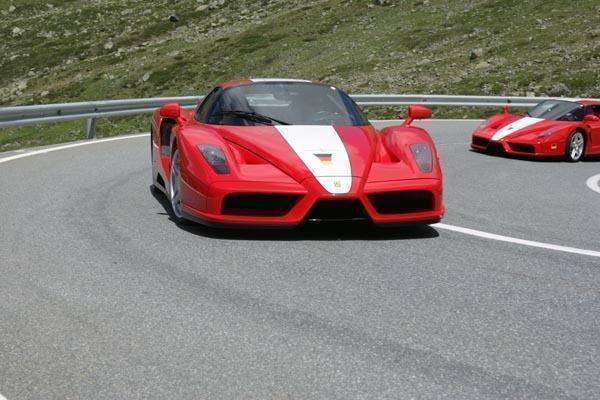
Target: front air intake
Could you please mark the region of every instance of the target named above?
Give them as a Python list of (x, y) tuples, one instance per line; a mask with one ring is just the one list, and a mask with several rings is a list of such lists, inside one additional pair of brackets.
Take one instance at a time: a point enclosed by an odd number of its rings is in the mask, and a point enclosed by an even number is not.
[(476, 136), (473, 136), (472, 139), (472, 144), (476, 146), (487, 147), (490, 141), (488, 139)]
[(320, 200), (315, 203), (304, 219), (308, 221), (341, 221), (364, 220), (369, 218), (362, 204), (359, 200)]
[(514, 143), (509, 143), (510, 149), (516, 152), (527, 153), (535, 153), (535, 148), (534, 146), (530, 144)]
[(487, 148), (487, 150), (489, 153), (496, 154), (505, 154), (505, 152), (504, 148), (502, 144), (498, 142), (490, 142)]
[(294, 206), (301, 197), (297, 195), (277, 194), (251, 193), (239, 193), (237, 194), (230, 194), (225, 197), (222, 204), (222, 214), (227, 215), (247, 216), (270, 217), (278, 217), (286, 215)]
[(421, 212), (434, 211), (434, 197), (432, 193), (428, 191), (398, 191), (396, 192), (386, 192), (373, 194), (369, 195), (369, 199), (376, 211), (380, 214), (404, 214)]

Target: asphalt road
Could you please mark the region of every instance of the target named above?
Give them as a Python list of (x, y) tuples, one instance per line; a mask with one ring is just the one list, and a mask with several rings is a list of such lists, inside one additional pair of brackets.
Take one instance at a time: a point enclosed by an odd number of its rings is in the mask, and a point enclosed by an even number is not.
[[(490, 240), (435, 228), (378, 230), (359, 225), (312, 225), (290, 232), (222, 232), (199, 227), (181, 228), (171, 222), (163, 201), (150, 194), (149, 146), (147, 136), (74, 148), (0, 163), (0, 398), (17, 399), (499, 399), (600, 398), (600, 259)], [(586, 188), (585, 179), (600, 172), (600, 162), (536, 162), (483, 155), (467, 150), (472, 124), (433, 123), (431, 127), (445, 170), (446, 223), (514, 237), (600, 251), (600, 195)]]

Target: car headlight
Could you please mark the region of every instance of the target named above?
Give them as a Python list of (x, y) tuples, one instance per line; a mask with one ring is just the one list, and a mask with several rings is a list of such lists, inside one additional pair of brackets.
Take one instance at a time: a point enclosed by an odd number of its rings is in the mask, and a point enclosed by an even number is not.
[(209, 165), (211, 166), (215, 173), (222, 175), (229, 174), (230, 170), (225, 156), (222, 149), (218, 146), (214, 145), (203, 144), (197, 146), (197, 147)]
[(413, 156), (420, 170), (425, 173), (432, 172), (433, 168), (433, 160), (431, 148), (428, 143), (418, 143), (416, 144), (411, 144), (410, 147)]
[(542, 133), (538, 135), (538, 139), (542, 139), (547, 137), (554, 133), (556, 129), (554, 128), (550, 128), (548, 129)]
[(487, 127), (489, 123), (489, 120), (486, 120), (482, 122), (477, 128), (477, 130), (479, 130), (483, 129)]

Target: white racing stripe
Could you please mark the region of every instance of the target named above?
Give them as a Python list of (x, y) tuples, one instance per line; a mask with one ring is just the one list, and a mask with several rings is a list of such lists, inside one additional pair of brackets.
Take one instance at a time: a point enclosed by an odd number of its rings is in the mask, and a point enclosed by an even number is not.
[(493, 135), (491, 139), (497, 141), (520, 130), (535, 124), (543, 120), (543, 119), (527, 117), (524, 117), (516, 121), (507, 125), (500, 129)]
[(140, 137), (149, 136), (149, 133), (140, 134), (121, 136), (87, 141), (74, 143), (70, 144), (47, 148), (39, 150), (29, 151), (12, 156), (0, 158), (0, 163), (12, 161), (17, 159), (24, 158), (41, 154), (51, 153), (52, 152), (67, 149), (89, 145), (115, 141), (136, 138)]
[(341, 194), (350, 192), (352, 182), (352, 174), (350, 160), (344, 145), (333, 126), (279, 125), (275, 127), (323, 187), (332, 194)]
[(591, 190), (600, 194), (600, 173), (589, 178), (586, 182), (586, 184)]
[(442, 223), (432, 224), (433, 227), (441, 229), (460, 233), (472, 236), (520, 245), (545, 249), (563, 252), (594, 257), (600, 257), (600, 251), (589, 250), (558, 245), (535, 241), (527, 240), (506, 236), (486, 232)]

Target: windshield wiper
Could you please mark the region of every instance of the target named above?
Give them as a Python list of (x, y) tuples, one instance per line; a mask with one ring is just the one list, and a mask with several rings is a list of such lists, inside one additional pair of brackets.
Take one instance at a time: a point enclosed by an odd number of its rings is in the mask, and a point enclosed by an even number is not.
[(531, 117), (530, 113), (529, 112), (525, 112), (525, 116), (530, 117)]
[(222, 111), (216, 114), (219, 115), (231, 115), (235, 116), (252, 121), (265, 124), (271, 124), (276, 123), (282, 125), (289, 125), (291, 124), (271, 117), (253, 112), (249, 112), (240, 110), (229, 110), (227, 111)]

